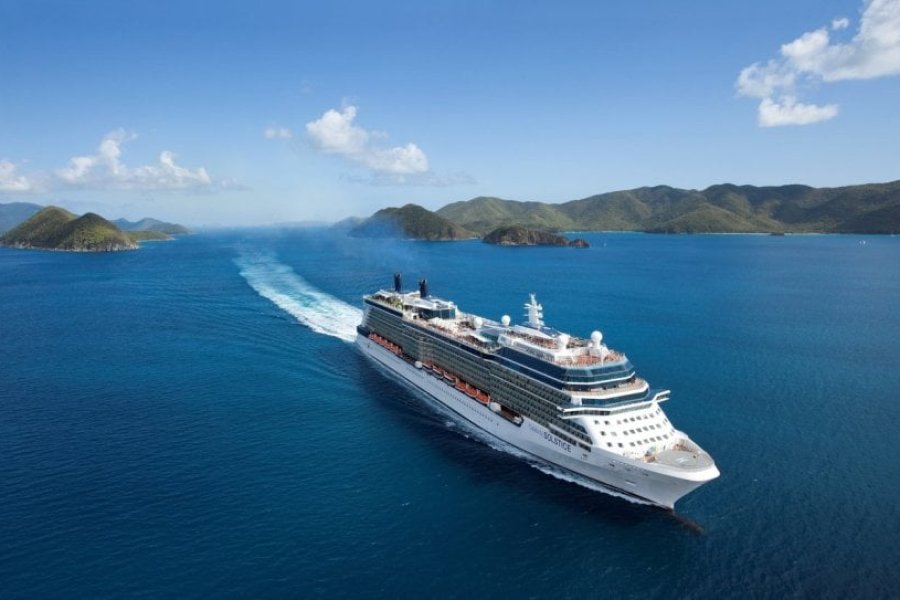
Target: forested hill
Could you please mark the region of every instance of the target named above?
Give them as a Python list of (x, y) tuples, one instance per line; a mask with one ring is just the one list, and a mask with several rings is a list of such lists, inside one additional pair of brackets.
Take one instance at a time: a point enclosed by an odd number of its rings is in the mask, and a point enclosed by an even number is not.
[(370, 217), (350, 229), (349, 234), (358, 237), (396, 237), (423, 240), (448, 240), (471, 239), (476, 235), (447, 219), (412, 203), (399, 208), (386, 208), (378, 211)]
[(114, 224), (94, 213), (87, 213), (79, 217), (61, 208), (49, 206), (40, 210), (24, 222), (0, 237), (0, 244), (20, 248), (31, 248), (87, 252), (128, 250), (137, 248), (136, 242)]
[(712, 233), (753, 232), (892, 233), (900, 231), (900, 180), (888, 183), (828, 188), (817, 188), (801, 185), (758, 187), (727, 184), (715, 185), (701, 191), (658, 186), (600, 194), (559, 204), (514, 201), (491, 197), (480, 197), (447, 205), (438, 210), (437, 214), (468, 230), (483, 234), (498, 227), (516, 225), (545, 230), (612, 230), (687, 233)]

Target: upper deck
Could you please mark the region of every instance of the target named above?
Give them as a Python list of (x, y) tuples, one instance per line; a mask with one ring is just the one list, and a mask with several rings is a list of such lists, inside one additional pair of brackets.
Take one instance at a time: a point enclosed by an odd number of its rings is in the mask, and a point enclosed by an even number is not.
[[(526, 305), (528, 319), (527, 323), (512, 325), (509, 316), (504, 316), (499, 323), (473, 314), (462, 313), (453, 302), (427, 295), (427, 289), (423, 298), (422, 291), (402, 292), (381, 290), (364, 298), (367, 304), (388, 310), (409, 323), (453, 341), (482, 355), (494, 358), (508, 367), (526, 374), (560, 389), (600, 397), (610, 388), (622, 389), (622, 385), (635, 383), (634, 369), (624, 354), (610, 349), (603, 344), (601, 332), (594, 332), (590, 339), (574, 337), (545, 326), (542, 319), (541, 309), (532, 294), (531, 302)], [(646, 388), (646, 381), (642, 386), (628, 386), (633, 390)]]

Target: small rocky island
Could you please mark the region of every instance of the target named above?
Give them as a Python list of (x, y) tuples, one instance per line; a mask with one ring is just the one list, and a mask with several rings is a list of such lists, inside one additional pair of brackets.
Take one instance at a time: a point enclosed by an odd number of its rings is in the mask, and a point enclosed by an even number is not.
[(497, 245), (510, 246), (564, 246), (582, 248), (589, 248), (589, 243), (583, 239), (570, 240), (566, 237), (558, 234), (530, 229), (520, 226), (509, 226), (495, 229), (483, 237), (483, 242)]
[(105, 252), (137, 249), (139, 241), (172, 239), (166, 232), (150, 229), (126, 231), (101, 216), (90, 212), (79, 217), (64, 209), (53, 206), (47, 206), (4, 234), (0, 239), (0, 245), (28, 249), (42, 249), (79, 252)]

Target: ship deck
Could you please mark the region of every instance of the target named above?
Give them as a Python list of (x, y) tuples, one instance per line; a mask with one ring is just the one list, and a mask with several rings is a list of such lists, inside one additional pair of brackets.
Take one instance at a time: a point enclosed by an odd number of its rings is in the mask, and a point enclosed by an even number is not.
[[(494, 352), (503, 347), (498, 343), (484, 342), (471, 324), (472, 320), (478, 316), (459, 312), (454, 320), (438, 319), (417, 319), (413, 311), (403, 310), (403, 318), (414, 322), (426, 328), (450, 337), (475, 349), (485, 352)], [(554, 357), (550, 359), (544, 355), (539, 357), (550, 363), (564, 367), (584, 367), (615, 363), (624, 359), (624, 355), (614, 350), (609, 350), (607, 356), (601, 357), (585, 353), (569, 356)], [(552, 341), (507, 330), (506, 334), (522, 340), (529, 344), (550, 350), (556, 348)], [(567, 348), (588, 350), (587, 341), (579, 338), (570, 338)], [(386, 307), (393, 308), (388, 304), (384, 303)], [(518, 345), (518, 349), (526, 349)]]
[(689, 471), (698, 471), (706, 469), (715, 464), (713, 460), (706, 452), (693, 452), (676, 445), (675, 448), (662, 451), (644, 458), (646, 462), (654, 462), (668, 466)]

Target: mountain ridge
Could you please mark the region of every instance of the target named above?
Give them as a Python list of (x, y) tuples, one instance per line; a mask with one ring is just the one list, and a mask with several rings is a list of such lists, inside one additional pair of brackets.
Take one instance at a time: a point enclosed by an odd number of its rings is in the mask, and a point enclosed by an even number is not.
[(816, 188), (804, 185), (764, 186), (717, 184), (702, 190), (689, 190), (660, 185), (604, 193), (557, 204), (519, 201), (484, 196), (448, 204), (437, 210), (436, 214), (480, 235), (498, 227), (517, 225), (550, 231), (593, 230), (643, 231), (661, 233), (782, 233), (786, 232), (855, 233), (892, 233), (900, 230), (900, 180), (892, 182), (828, 188)]

